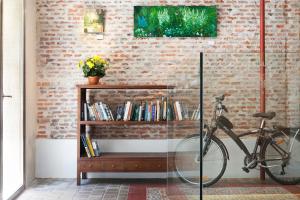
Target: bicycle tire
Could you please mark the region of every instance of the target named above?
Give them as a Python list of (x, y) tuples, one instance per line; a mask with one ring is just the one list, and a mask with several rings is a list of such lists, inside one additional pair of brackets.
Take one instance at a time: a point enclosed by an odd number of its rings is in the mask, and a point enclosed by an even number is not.
[[(271, 168), (265, 168), (265, 171), (269, 177), (278, 183), (284, 185), (294, 185), (300, 183), (300, 177), (287, 177), (289, 178), (280, 177), (276, 176), (271, 170)], [(269, 146), (273, 143), (274, 143), (274, 138), (280, 137), (280, 135), (275, 136), (277, 137), (270, 138), (265, 141), (262, 147), (260, 154), (262, 160), (269, 159), (267, 158), (266, 157), (266, 153), (268, 149)], [(268, 163), (264, 161), (263, 160), (262, 165), (267, 166), (268, 166)], [(300, 172), (300, 167), (299, 169), (299, 174)]]
[[(227, 164), (227, 156), (225, 148), (223, 143), (217, 137), (213, 136), (212, 136), (211, 140), (220, 148), (222, 154), (223, 160), (222, 168), (219, 174), (215, 178), (208, 182), (203, 182), (203, 187), (207, 187), (212, 185), (216, 183), (223, 175), (225, 171)], [(200, 185), (200, 180), (199, 178), (199, 182), (193, 182), (187, 179), (183, 174), (179, 168), (176, 164), (176, 160), (178, 152), (177, 150), (179, 145), (190, 139), (197, 138), (195, 139), (199, 140), (199, 146), (200, 144), (200, 135), (198, 134), (194, 134), (183, 139), (177, 146), (174, 159), (175, 159), (174, 163), (175, 163), (176, 172), (178, 175), (179, 179), (180, 179), (184, 182), (186, 182), (195, 185)]]
[(224, 143), (218, 138), (216, 136), (212, 136), (211, 140), (213, 141), (219, 146), (222, 153), (223, 161), (222, 169), (221, 170), (217, 177), (208, 182), (203, 182), (203, 187), (208, 187), (218, 182), (223, 175), (226, 169), (227, 165), (227, 154), (226, 152)]

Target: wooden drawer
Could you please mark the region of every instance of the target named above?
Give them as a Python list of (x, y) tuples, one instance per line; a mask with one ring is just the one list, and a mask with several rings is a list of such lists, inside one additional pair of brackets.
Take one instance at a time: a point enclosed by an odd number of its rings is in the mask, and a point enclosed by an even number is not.
[(102, 160), (104, 161), (99, 161), (99, 163), (101, 167), (101, 171), (114, 172), (120, 172), (124, 171), (124, 163), (122, 161), (116, 160), (107, 161), (109, 160)]
[(101, 170), (101, 166), (100, 166), (99, 162), (87, 161), (81, 161), (79, 165), (80, 171), (85, 172), (96, 172)]

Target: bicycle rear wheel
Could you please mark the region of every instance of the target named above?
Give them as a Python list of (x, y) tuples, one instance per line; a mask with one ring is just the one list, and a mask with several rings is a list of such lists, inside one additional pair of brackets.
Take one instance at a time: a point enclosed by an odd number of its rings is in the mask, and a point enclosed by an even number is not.
[[(261, 152), (261, 156), (262, 160), (266, 160), (262, 164), (266, 166), (266, 172), (268, 175), (270, 177), (278, 183), (287, 185), (300, 183), (300, 141), (294, 137), (295, 133), (286, 135), (281, 133), (275, 137), (267, 140), (263, 146)], [(286, 151), (289, 154), (285, 154)], [(279, 160), (273, 160), (277, 158)]]

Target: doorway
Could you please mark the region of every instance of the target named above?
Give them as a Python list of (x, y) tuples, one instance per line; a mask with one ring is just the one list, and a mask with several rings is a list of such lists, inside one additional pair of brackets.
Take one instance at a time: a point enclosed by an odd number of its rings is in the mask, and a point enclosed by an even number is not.
[(1, 71), (1, 135), (1, 184), (2, 198), (5, 200), (14, 198), (24, 187), (24, 114), (23, 116), (24, 103), (24, 25), (23, 4), (22, 0), (13, 1), (7, 0), (2, 0), (1, 3)]

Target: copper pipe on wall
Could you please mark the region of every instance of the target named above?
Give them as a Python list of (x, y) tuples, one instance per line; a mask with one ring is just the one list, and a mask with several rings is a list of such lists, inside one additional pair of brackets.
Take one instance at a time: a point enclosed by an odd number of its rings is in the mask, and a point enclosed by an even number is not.
[[(266, 108), (266, 103), (265, 84), (265, 0), (260, 0), (260, 112), (264, 112), (266, 111), (265, 106)], [(261, 180), (265, 180), (265, 169), (261, 167), (260, 170), (260, 178)]]

